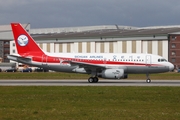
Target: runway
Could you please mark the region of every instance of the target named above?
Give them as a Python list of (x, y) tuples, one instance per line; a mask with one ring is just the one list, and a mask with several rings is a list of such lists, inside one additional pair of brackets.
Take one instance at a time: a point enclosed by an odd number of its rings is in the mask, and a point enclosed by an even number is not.
[(0, 86), (180, 86), (180, 80), (152, 80), (152, 82), (147, 84), (145, 80), (99, 80), (99, 82), (97, 83), (88, 83), (88, 81), (86, 80), (0, 80)]

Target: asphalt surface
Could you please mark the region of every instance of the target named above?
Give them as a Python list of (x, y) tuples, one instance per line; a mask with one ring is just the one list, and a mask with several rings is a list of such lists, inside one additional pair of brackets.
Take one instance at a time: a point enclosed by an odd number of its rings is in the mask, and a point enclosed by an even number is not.
[(146, 81), (144, 80), (99, 80), (99, 82), (97, 83), (88, 83), (88, 81), (86, 80), (0, 80), (0, 86), (180, 86), (180, 80), (152, 80), (151, 83), (146, 83)]

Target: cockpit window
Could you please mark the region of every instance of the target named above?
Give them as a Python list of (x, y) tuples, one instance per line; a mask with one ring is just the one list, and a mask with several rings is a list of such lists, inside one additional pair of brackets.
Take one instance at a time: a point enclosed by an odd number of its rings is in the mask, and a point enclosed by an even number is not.
[(167, 60), (163, 58), (159, 59), (158, 58), (158, 62), (167, 62)]
[(167, 60), (165, 59), (161, 59), (161, 62), (167, 62)]

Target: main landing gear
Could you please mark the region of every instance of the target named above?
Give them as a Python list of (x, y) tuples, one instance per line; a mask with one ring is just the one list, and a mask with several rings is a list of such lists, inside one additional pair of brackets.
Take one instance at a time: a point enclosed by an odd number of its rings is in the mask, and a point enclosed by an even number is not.
[(99, 79), (97, 78), (99, 77), (90, 77), (88, 80), (89, 83), (97, 83)]

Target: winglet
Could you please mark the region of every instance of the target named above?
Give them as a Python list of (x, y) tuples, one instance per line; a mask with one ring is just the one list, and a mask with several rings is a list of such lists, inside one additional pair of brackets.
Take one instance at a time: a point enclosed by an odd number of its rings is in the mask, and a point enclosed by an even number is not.
[(12, 30), (14, 37), (15, 42), (18, 54), (22, 56), (42, 56), (44, 53), (41, 49), (36, 43), (34, 40), (29, 34), (22, 26), (20, 23), (11, 23)]

